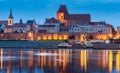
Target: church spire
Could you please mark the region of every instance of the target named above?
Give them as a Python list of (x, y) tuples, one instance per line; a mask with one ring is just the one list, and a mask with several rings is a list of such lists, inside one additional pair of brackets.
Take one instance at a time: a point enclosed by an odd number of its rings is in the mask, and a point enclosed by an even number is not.
[(12, 9), (10, 9), (10, 12), (9, 19), (13, 19), (12, 13)]
[(8, 25), (13, 25), (14, 23), (14, 19), (12, 15), (12, 9), (10, 9), (10, 14), (8, 18)]

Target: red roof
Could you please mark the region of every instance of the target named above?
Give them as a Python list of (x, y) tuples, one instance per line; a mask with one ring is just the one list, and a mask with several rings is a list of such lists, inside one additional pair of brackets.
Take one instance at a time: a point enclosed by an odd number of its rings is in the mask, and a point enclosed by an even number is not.
[(91, 18), (89, 14), (66, 14), (65, 16), (65, 20), (89, 20), (89, 22)]
[(1, 19), (0, 24), (8, 24), (8, 21), (6, 20), (2, 20)]
[(45, 23), (59, 23), (59, 21), (53, 17), (49, 19), (46, 19)]

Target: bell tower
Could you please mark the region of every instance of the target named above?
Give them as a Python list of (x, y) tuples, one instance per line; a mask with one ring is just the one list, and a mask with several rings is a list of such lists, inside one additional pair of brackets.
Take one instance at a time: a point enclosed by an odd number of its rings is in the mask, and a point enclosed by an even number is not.
[(8, 18), (8, 25), (13, 25), (14, 23), (14, 17), (12, 15), (12, 9), (10, 9), (10, 14)]
[(66, 22), (65, 21), (65, 15), (68, 14), (69, 14), (67, 9), (66, 6), (67, 5), (61, 5), (57, 12), (56, 19), (57, 17), (57, 21), (58, 20), (62, 23)]

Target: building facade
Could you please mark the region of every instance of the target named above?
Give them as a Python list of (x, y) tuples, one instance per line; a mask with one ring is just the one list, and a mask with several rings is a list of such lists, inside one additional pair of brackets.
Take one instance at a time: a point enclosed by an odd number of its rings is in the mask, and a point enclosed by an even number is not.
[(57, 20), (61, 21), (60, 22), (65, 24), (65, 26), (69, 26), (77, 24), (84, 25), (88, 25), (91, 21), (91, 16), (88, 14), (69, 14), (68, 9), (67, 11), (66, 5), (61, 5), (57, 12), (56, 16)]
[(70, 27), (69, 31), (70, 33), (74, 33), (87, 34), (112, 34), (112, 29), (111, 25), (107, 24), (104, 22), (91, 22), (91, 24), (89, 25), (81, 25), (77, 24)]

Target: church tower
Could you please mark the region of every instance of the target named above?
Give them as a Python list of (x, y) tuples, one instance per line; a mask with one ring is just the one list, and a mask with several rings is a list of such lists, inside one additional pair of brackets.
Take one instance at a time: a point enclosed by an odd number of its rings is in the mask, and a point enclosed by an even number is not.
[(56, 15), (57, 19), (58, 20), (62, 23), (64, 23), (65, 19), (64, 21), (65, 17), (65, 15), (69, 14), (67, 9), (66, 6), (67, 5), (61, 5), (57, 12), (57, 17)]
[(10, 14), (8, 18), (8, 25), (13, 25), (14, 23), (14, 17), (12, 15), (12, 8), (10, 11)]

